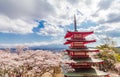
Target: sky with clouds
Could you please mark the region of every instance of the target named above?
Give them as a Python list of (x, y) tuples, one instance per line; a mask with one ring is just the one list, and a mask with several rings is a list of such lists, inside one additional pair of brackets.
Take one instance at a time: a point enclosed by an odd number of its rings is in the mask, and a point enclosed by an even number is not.
[(93, 34), (87, 38), (95, 39), (98, 41), (97, 42), (89, 45), (91, 45), (96, 46), (100, 44), (101, 44), (101, 39), (106, 37), (108, 36), (112, 38), (112, 40), (116, 41), (118, 47), (120, 44), (120, 0), (0, 0), (0, 47), (5, 47), (21, 45), (36, 46), (42, 46), (61, 45), (61, 47), (64, 42), (64, 37), (65, 33), (69, 30), (73, 31), (73, 18), (74, 14), (76, 14), (77, 20), (77, 26), (79, 31), (94, 31), (95, 34)]

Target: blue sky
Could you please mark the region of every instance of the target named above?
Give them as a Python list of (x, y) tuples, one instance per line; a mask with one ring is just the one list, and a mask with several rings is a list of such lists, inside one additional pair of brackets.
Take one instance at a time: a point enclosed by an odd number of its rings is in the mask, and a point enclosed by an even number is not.
[(120, 7), (120, 1), (118, 0), (59, 0), (61, 1), (55, 0), (16, 0), (18, 1), (12, 0), (0, 0), (0, 47), (12, 47), (20, 45), (35, 46), (43, 46), (60, 45), (61, 47), (65, 46), (63, 45), (64, 41), (65, 43), (64, 36), (67, 30), (72, 30), (74, 29), (73, 24), (74, 19), (74, 14), (76, 14), (77, 22), (77, 27), (79, 31), (92, 31), (96, 32), (90, 36), (86, 37), (92, 40), (93, 38), (97, 40), (97, 42), (89, 45), (90, 46), (96, 46), (102, 44), (102, 39), (109, 37), (116, 42), (116, 46), (120, 46), (120, 40), (119, 42), (120, 36)]

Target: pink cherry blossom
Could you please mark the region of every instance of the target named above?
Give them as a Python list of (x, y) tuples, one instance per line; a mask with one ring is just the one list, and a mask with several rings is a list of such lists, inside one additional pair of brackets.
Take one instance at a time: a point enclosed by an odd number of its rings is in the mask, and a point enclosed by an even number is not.
[(27, 77), (27, 75), (36, 76), (36, 75), (41, 76), (43, 75), (41, 74), (45, 74), (44, 73), (54, 69), (56, 67), (62, 67), (64, 68), (63, 71), (71, 71), (75, 70), (73, 69), (68, 65), (65, 63), (75, 62), (71, 60), (64, 59), (62, 54), (60, 53), (54, 53), (50, 51), (36, 50), (37, 51), (30, 50), (28, 50), (25, 52), (18, 51), (22, 53), (17, 54), (19, 53), (2, 52), (0, 52), (0, 73), (2, 72), (1, 76), (6, 77), (10, 75), (10, 76), (13, 75), (17, 76), (18, 75), (23, 77)]

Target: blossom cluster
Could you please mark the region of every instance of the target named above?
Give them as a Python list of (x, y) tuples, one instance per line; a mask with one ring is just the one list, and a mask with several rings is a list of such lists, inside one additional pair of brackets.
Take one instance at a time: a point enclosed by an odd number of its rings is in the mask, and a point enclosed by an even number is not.
[[(0, 76), (3, 77), (18, 77), (16, 76), (23, 77), (41, 77), (44, 73), (54, 69), (56, 67), (66, 66), (66, 62), (72, 62), (72, 61), (64, 59), (63, 58), (62, 54), (58, 53), (54, 53), (49, 51), (37, 50), (35, 51), (31, 50), (27, 50), (27, 51), (17, 54), (17, 53), (1, 52), (0, 53)], [(69, 70), (70, 69), (71, 71), (71, 68), (70, 68), (66, 69), (68, 72)]]

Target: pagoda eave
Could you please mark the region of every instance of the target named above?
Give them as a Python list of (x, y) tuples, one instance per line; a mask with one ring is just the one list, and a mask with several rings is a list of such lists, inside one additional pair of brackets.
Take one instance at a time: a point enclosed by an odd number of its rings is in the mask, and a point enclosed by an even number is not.
[(84, 40), (72, 39), (67, 39), (67, 41), (72, 42), (96, 42), (96, 40)]
[(73, 42), (81, 42), (82, 44), (86, 44), (94, 42), (96, 42), (96, 40), (68, 40), (63, 44), (67, 45), (65, 44), (71, 44)]
[(74, 59), (83, 58), (89, 58), (89, 55), (85, 56), (87, 55), (70, 55), (70, 57)]
[(79, 52), (77, 51), (81, 52), (79, 51), (90, 52), (99, 52), (99, 50), (97, 49), (69, 49), (65, 50), (65, 52), (69, 52), (73, 51), (74, 52)]
[[(103, 63), (103, 60), (99, 59), (89, 58), (79, 58), (81, 59), (77, 59), (73, 60), (76, 61), (78, 63), (82, 62), (83, 64), (83, 62), (92, 63)], [(69, 58), (71, 58), (70, 56)]]
[[(100, 64), (104, 64), (104, 62), (102, 61), (100, 62), (80, 62), (83, 63), (94, 64), (99, 63)], [(71, 65), (77, 64), (75, 63), (65, 63)], [(80, 63), (79, 61), (78, 63)], [(76, 60), (76, 62), (77, 62), (77, 61)]]
[(85, 76), (89, 77), (93, 77), (106, 76), (107, 77), (108, 76), (109, 77), (109, 74), (105, 72), (101, 71), (91, 68), (86, 70), (84, 69), (82, 69), (78, 72), (73, 71), (75, 72), (69, 72), (64, 74), (65, 76), (66, 77), (87, 77)]
[(74, 31), (76, 32), (67, 31), (67, 32), (64, 38), (68, 38), (72, 36), (74, 34), (82, 34), (83, 36), (84, 37), (90, 34), (93, 34), (93, 31), (87, 32), (80, 32)]

